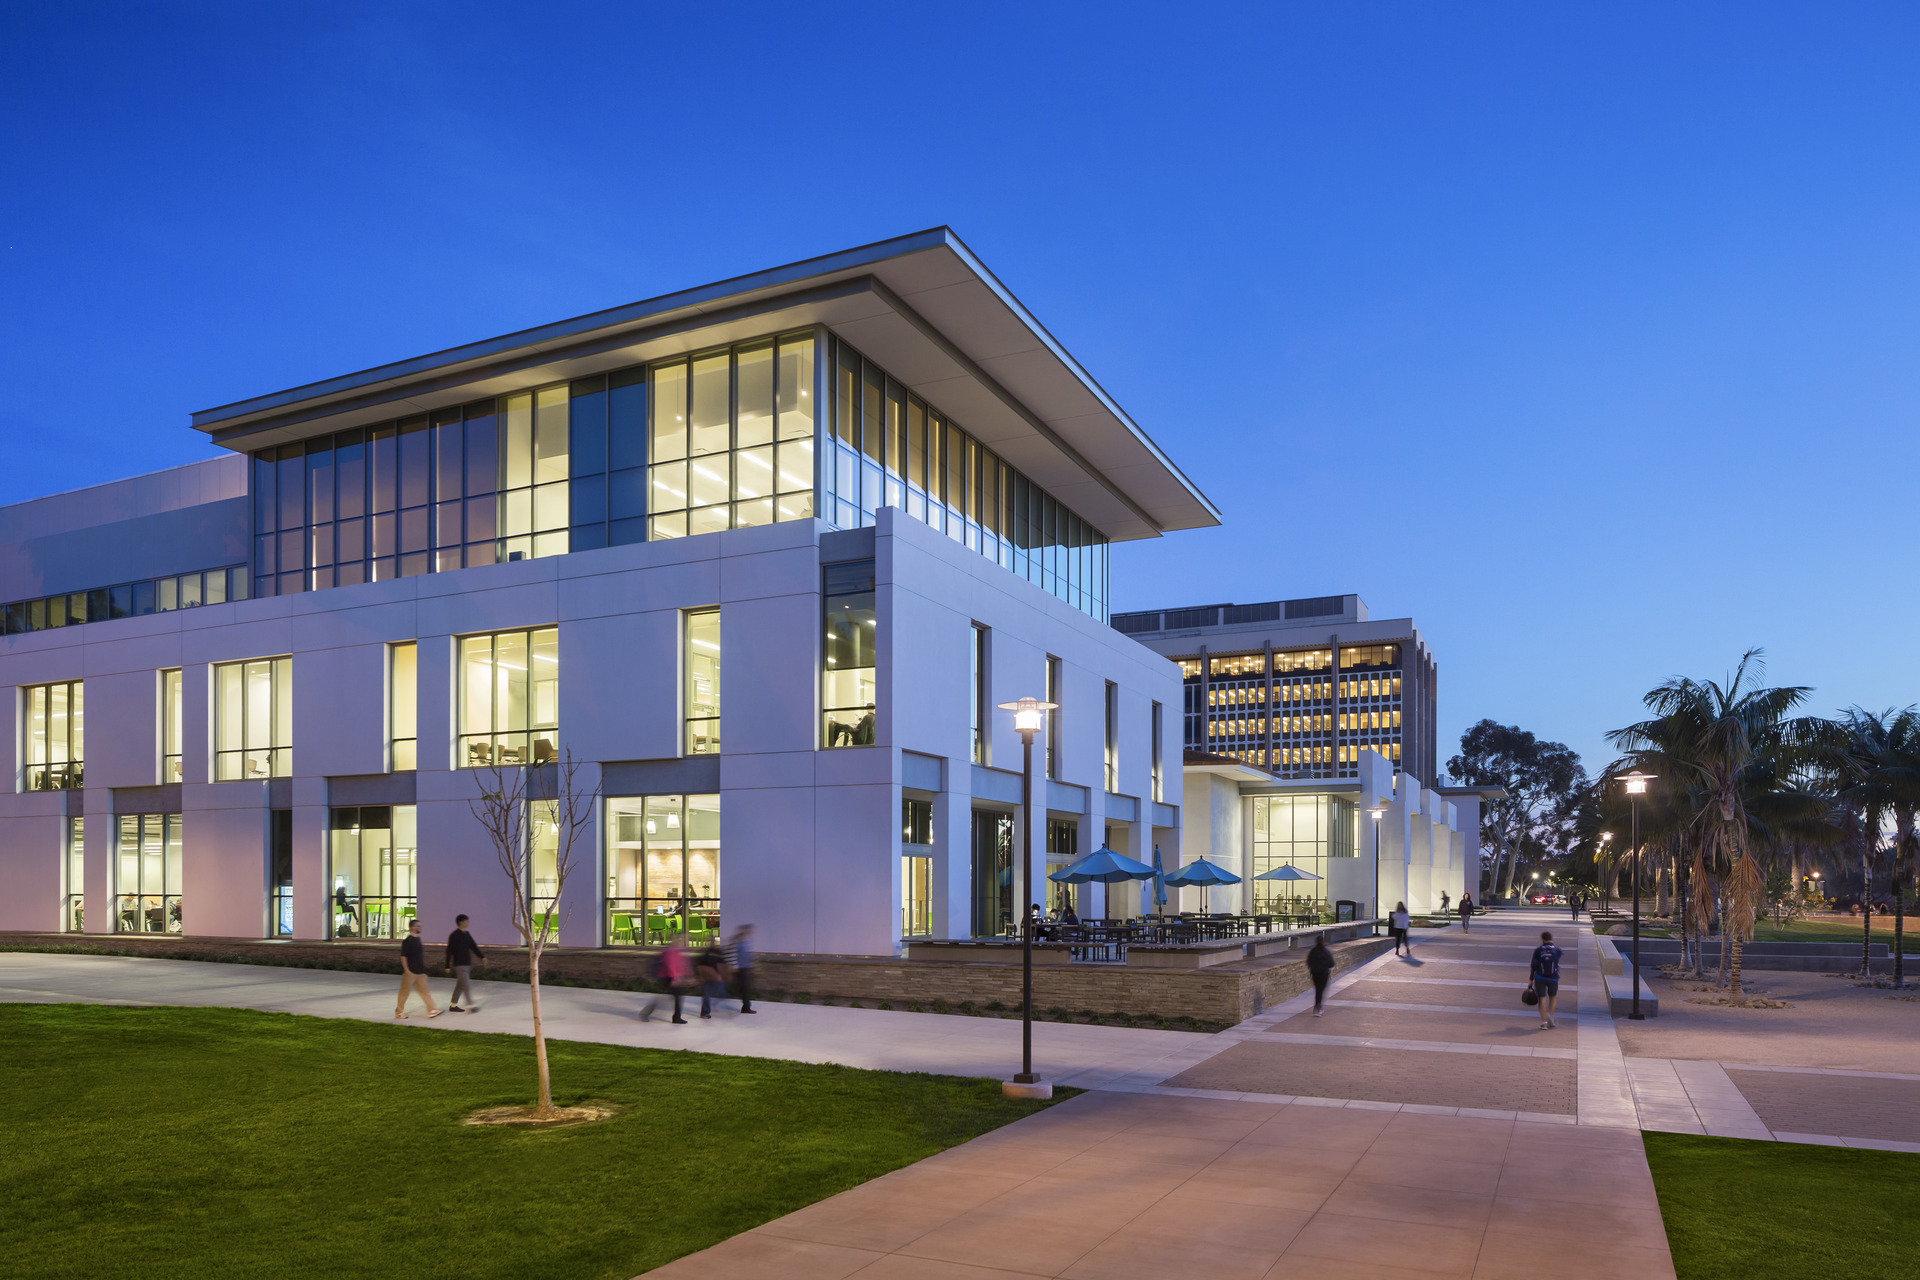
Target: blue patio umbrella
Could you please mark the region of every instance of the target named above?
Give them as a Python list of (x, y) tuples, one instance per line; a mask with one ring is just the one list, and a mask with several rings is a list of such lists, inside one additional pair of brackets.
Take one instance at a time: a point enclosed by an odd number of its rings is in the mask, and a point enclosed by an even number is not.
[(1254, 880), (1271, 880), (1286, 881), (1321, 880), (1320, 876), (1297, 868), (1290, 864), (1283, 864), (1273, 869), (1255, 876)]
[(1111, 884), (1131, 880), (1142, 880), (1152, 878), (1154, 869), (1103, 846), (1098, 850), (1075, 863), (1049, 875), (1050, 880), (1061, 883), (1076, 884), (1095, 882)]
[[(1160, 847), (1156, 843), (1153, 848), (1153, 876), (1150, 906), (1163, 906), (1167, 900), (1164, 884), (1164, 872)], [(1143, 915), (1147, 908), (1143, 905)], [(1143, 896), (1145, 890), (1143, 885)]]
[(1242, 878), (1201, 857), (1195, 861), (1164, 877), (1165, 883), (1180, 887), (1193, 886), (1203, 888), (1203, 912), (1207, 911), (1207, 892), (1213, 885), (1224, 885), (1240, 883)]

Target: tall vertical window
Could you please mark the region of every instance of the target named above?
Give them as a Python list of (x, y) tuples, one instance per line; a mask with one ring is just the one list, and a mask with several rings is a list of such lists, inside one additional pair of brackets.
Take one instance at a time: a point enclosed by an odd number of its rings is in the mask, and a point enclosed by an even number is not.
[(416, 810), (412, 805), (336, 807), (329, 810), (329, 887), (332, 936), (336, 938), (401, 938), (417, 914), (417, 871)]
[(216, 742), (215, 747), (216, 780), (249, 780), (291, 776), (291, 658), (280, 658), (214, 665)]
[(558, 659), (557, 627), (464, 637), (460, 642), (460, 716), (457, 767), (548, 763), (557, 757)]
[(931, 881), (932, 877), (933, 807), (930, 801), (904, 797), (902, 805), (901, 937), (929, 937), (933, 934)]
[(720, 928), (720, 797), (716, 794), (606, 798), (606, 939), (611, 944), (660, 945), (682, 935), (697, 946), (714, 940)]
[(716, 608), (686, 612), (683, 655), (685, 679), (684, 698), (686, 722), (684, 750), (686, 754), (711, 754), (720, 751), (721, 708), (720, 675), (721, 645), (720, 610)]
[(83, 717), (83, 688), (80, 680), (23, 687), (24, 785), (27, 791), (65, 790), (82, 787), (84, 748)]
[(1255, 909), (1323, 913), (1329, 909), (1325, 894), (1326, 859), (1357, 856), (1354, 827), (1359, 809), (1350, 799), (1323, 795), (1254, 797), (1253, 804), (1252, 854), (1255, 877), (1287, 864), (1314, 876), (1314, 880), (1254, 880)]
[(1156, 803), (1163, 801), (1163, 708), (1160, 702), (1154, 701), (1151, 710), (1151, 798)]
[(757, 342), (653, 365), (649, 371), (652, 390), (649, 487), (650, 537), (658, 539), (807, 518), (813, 515), (814, 439), (814, 341), (810, 333)]
[(822, 699), (826, 747), (869, 746), (875, 743), (877, 614), (876, 615), (874, 561), (864, 560), (824, 566), (823, 585), (824, 630)]
[(62, 921), (62, 931), (79, 933), (84, 931), (84, 818), (75, 817), (67, 819), (64, 858), (64, 891)]
[(389, 726), (389, 771), (406, 771), (417, 769), (417, 645), (414, 641), (389, 645), (388, 704)]
[(989, 764), (987, 728), (989, 718), (988, 707), (991, 699), (989, 657), (988, 628), (976, 623), (972, 627), (970, 672), (971, 678), (970, 697), (971, 759), (975, 764)]
[(1059, 777), (1060, 749), (1061, 659), (1049, 655), (1046, 660), (1044, 701), (1055, 704), (1054, 709), (1046, 712), (1046, 740), (1044, 777), (1053, 778)]
[(292, 863), (292, 811), (288, 809), (272, 809), (270, 813), (270, 827), (268, 853), (268, 937), (290, 937), (293, 932), (292, 893), (293, 886)]
[(163, 784), (181, 782), (184, 738), (183, 719), (183, 672), (179, 669), (160, 671), (160, 762), (159, 781)]
[(1118, 740), (1119, 724), (1119, 698), (1118, 685), (1108, 681), (1105, 686), (1105, 734), (1104, 773), (1105, 789), (1111, 793), (1117, 793), (1119, 782)]
[(117, 932), (183, 932), (181, 814), (146, 814), (119, 816), (115, 887), (115, 927)]

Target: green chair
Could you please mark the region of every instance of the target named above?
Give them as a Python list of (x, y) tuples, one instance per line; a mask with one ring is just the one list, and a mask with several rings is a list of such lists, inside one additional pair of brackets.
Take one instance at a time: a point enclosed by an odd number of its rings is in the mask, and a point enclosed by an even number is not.
[(667, 942), (671, 934), (671, 929), (669, 925), (670, 917), (655, 913), (645, 917), (647, 940), (650, 944), (663, 945)]
[(624, 935), (627, 942), (634, 943), (638, 941), (632, 916), (624, 913), (614, 913), (611, 920), (610, 937), (617, 938)]

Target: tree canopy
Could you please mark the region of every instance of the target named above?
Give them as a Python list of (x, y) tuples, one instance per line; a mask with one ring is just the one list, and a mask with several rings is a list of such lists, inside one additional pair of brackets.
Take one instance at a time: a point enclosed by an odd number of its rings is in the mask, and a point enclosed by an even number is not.
[(1462, 734), (1460, 753), (1448, 760), (1448, 773), (1464, 785), (1501, 787), (1508, 798), (1488, 801), (1482, 806), (1482, 843), (1523, 862), (1536, 863), (1565, 856), (1571, 850), (1580, 806), (1589, 789), (1589, 778), (1576, 752), (1562, 743), (1543, 740), (1523, 729), (1484, 718)]

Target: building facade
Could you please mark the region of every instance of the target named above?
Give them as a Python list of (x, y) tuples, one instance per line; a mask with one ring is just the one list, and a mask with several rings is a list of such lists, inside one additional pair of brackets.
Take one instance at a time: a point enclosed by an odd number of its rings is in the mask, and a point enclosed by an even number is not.
[[(13, 697), (12, 789), (0, 795), (0, 929), (312, 938), (395, 937), (417, 916), (437, 931), (465, 912), (483, 941), (511, 942), (512, 891), (474, 804), (498, 769), (525, 776), (529, 909), (556, 915), (564, 945), (627, 945), (752, 921), (769, 951), (888, 955), (905, 935), (998, 935), (1016, 915), (1020, 841), (1031, 840), (1036, 868), (1059, 840), (1138, 853), (1181, 845), (1179, 669), (1106, 625), (1111, 545), (1219, 521), (1213, 506), (949, 231), (938, 229), (195, 414), (194, 424), (226, 457), (0, 509), (0, 683)], [(1019, 824), (1021, 745), (999, 703), (1050, 690), (1061, 705), (1041, 745), (1035, 831)], [(555, 789), (568, 764), (594, 802), (574, 833)]]

